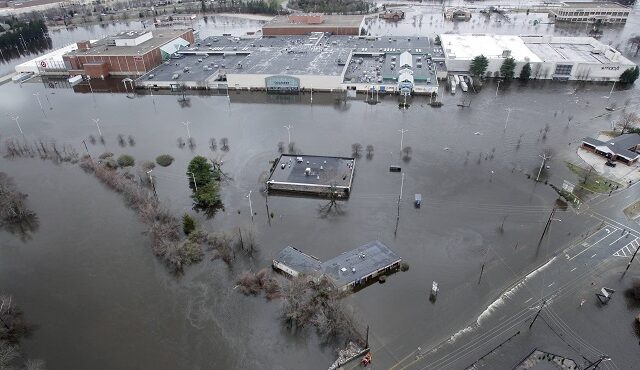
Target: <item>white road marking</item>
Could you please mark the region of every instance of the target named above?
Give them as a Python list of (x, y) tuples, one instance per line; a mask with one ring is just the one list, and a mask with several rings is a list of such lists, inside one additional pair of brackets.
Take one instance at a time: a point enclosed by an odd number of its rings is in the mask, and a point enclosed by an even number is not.
[(592, 244), (588, 247), (586, 248), (582, 251), (578, 253), (569, 259), (570, 260), (574, 259), (576, 257), (585, 252), (593, 246), (597, 244), (608, 237), (609, 237), (610, 234), (609, 229), (604, 229), (607, 230), (609, 233), (609, 234), (608, 234), (599, 240)]
[(592, 258), (596, 256), (597, 254), (598, 253), (594, 254), (590, 257)]
[(575, 267), (569, 271), (572, 272), (576, 270), (577, 268), (578, 267)]
[(552, 282), (552, 283), (547, 286), (550, 287), (556, 283), (554, 282)]
[(620, 237), (608, 245), (610, 245), (610, 246), (614, 244), (620, 240), (620, 239), (624, 238), (624, 236), (620, 236)]

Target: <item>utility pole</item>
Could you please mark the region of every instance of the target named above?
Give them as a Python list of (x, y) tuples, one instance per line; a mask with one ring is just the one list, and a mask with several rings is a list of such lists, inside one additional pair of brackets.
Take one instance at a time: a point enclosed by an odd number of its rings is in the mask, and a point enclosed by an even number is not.
[(89, 151), (85, 140), (83, 139), (82, 141), (84, 145), (88, 155), (90, 159), (92, 159), (91, 155)]
[(402, 174), (401, 182), (401, 186), (400, 193), (398, 197), (397, 206), (397, 213), (396, 224), (394, 232), (394, 236), (395, 234), (396, 236), (399, 223), (399, 220), (400, 202), (402, 198), (403, 191), (404, 177), (404, 171)]
[(400, 150), (400, 154), (402, 151), (403, 147), (403, 143), (404, 133), (408, 132), (410, 130), (406, 129), (401, 129), (397, 131), (401, 133)]
[(19, 120), (19, 116), (15, 116), (11, 118), (15, 121), (18, 128), (21, 134), (24, 135), (18, 120)]
[(544, 154), (538, 156), (542, 158), (542, 161), (538, 174), (536, 178), (536, 183), (539, 179), (539, 177), (546, 161), (552, 157), (547, 155), (546, 153), (542, 153)]
[(585, 370), (592, 369), (596, 370), (603, 361), (606, 361), (611, 360), (608, 356), (604, 355), (601, 355), (599, 359), (593, 362), (583, 369)]
[(514, 109), (510, 107), (508, 107), (507, 109), (506, 107), (507, 113), (507, 114), (505, 122), (504, 130), (506, 131), (506, 130), (508, 123), (511, 111)]
[(196, 180), (193, 172), (187, 172), (187, 174), (191, 174), (192, 175), (193, 183), (194, 181), (194, 186), (196, 193), (198, 190)]
[(626, 267), (625, 272), (624, 270), (623, 276), (624, 276), (630, 267), (633, 261), (636, 256), (636, 255), (640, 249), (640, 246), (638, 246), (634, 252), (631, 259)]
[(155, 198), (156, 198), (156, 202), (158, 198), (156, 190), (155, 183), (154, 183), (152, 175), (151, 176), (152, 169), (150, 169), (150, 170), (146, 172), (148, 174), (150, 182), (151, 183)]
[(543, 239), (549, 228), (552, 221), (555, 220), (553, 217), (557, 208), (554, 207), (551, 212), (544, 229), (540, 238), (538, 242), (538, 248), (541, 244)]
[(489, 246), (487, 244), (487, 248), (485, 250), (483, 261), (479, 278), (478, 285), (481, 283), (481, 280), (485, 266), (488, 253)]
[(286, 126), (282, 126), (286, 129), (287, 129), (288, 135), (288, 144), (291, 144), (291, 136), (290, 131), (292, 128), (292, 126), (290, 124)]
[(254, 215), (252, 208), (252, 203), (251, 196), (252, 190), (249, 190), (249, 192), (247, 196), (246, 195), (247, 199), (248, 197), (250, 210), (251, 217), (252, 223), (253, 221), (253, 213)]
[(100, 137), (102, 137), (102, 134), (99, 124), (100, 119), (98, 118), (94, 118), (93, 120), (95, 123), (99, 133)]
[(181, 123), (186, 127), (188, 135), (188, 138), (191, 139), (190, 128), (189, 129), (190, 121), (185, 121)]
[(546, 305), (546, 300), (543, 300), (541, 305), (535, 316), (533, 320), (529, 326), (529, 329), (531, 329), (531, 328), (544, 307), (545, 303)]

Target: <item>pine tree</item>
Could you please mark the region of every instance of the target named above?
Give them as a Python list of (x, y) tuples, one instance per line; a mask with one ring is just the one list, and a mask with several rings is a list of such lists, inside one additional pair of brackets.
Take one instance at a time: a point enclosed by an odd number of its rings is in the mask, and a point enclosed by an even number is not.
[(500, 74), (505, 80), (509, 80), (514, 78), (515, 69), (516, 63), (515, 65), (515, 60), (512, 58), (506, 58), (503, 63), (500, 69)]
[(484, 76), (485, 73), (488, 66), (488, 60), (484, 55), (480, 55), (473, 58), (470, 65), (470, 71), (473, 75), (481, 77)]
[(633, 84), (638, 78), (640, 74), (640, 69), (637, 65), (636, 67), (625, 70), (621, 75), (619, 79), (621, 83), (626, 84)]

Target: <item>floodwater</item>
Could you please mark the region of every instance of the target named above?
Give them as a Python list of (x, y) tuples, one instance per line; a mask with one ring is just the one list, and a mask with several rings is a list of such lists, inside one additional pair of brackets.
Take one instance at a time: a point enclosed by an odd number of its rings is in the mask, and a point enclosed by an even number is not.
[[(537, 243), (557, 196), (551, 188), (526, 177), (537, 172), (543, 150), (550, 150), (553, 156), (543, 174), (553, 184), (576, 180), (563, 163), (572, 159), (581, 138), (607, 128), (620, 113), (598, 117), (611, 102), (637, 108), (638, 89), (615, 90), (609, 99), (610, 84), (535, 83), (502, 85), (496, 97), (496, 86), (490, 83), (472, 99), (470, 108), (457, 107), (463, 95), (443, 95), (443, 108), (430, 108), (425, 97), (414, 97), (408, 110), (398, 109), (396, 97), (385, 97), (375, 106), (358, 99), (339, 103), (332, 94), (277, 96), (251, 92), (226, 96), (191, 96), (187, 106), (171, 94), (127, 96), (115, 93), (80, 93), (35, 82), (0, 86), (0, 136), (21, 138), (12, 116), (17, 114), (26, 139), (47, 138), (83, 149), (83, 139), (94, 157), (106, 151), (133, 155), (138, 163), (168, 152), (177, 160), (170, 167), (154, 169), (159, 197), (178, 215), (191, 210), (185, 170), (189, 159), (199, 154), (224, 160), (224, 168), (234, 179), (221, 190), (225, 209), (212, 219), (197, 217), (208, 230), (231, 230), (251, 223), (248, 195), (250, 191), (260, 253), (251, 261), (240, 256), (233, 268), (208, 259), (175, 277), (152, 255), (144, 228), (116, 195), (74, 165), (46, 163), (36, 159), (0, 159), (0, 169), (12, 176), (39, 217), (39, 227), (28, 241), (0, 230), (0, 291), (13, 294), (37, 329), (23, 347), (30, 357), (45, 359), (51, 369), (89, 368), (94, 369), (263, 369), (325, 368), (335, 359), (332, 347), (321, 345), (311, 329), (290, 334), (279, 321), (280, 302), (243, 296), (233, 289), (236, 277), (244, 270), (268, 267), (274, 255), (289, 244), (324, 260), (376, 238), (384, 242), (410, 264), (410, 270), (392, 275), (384, 285), (375, 284), (344, 300), (362, 328), (368, 325), (376, 363), (385, 368), (420, 346), (427, 347), (469, 325), (509, 283), (523, 276), (596, 224), (596, 220), (561, 211), (541, 249)], [(297, 150), (303, 154), (350, 155), (352, 142), (375, 146), (373, 158), (357, 160), (352, 197), (341, 204), (343, 213), (321, 217), (317, 211), (323, 200), (301, 197), (263, 196), (261, 183), (281, 140), (286, 143), (288, 124)], [(635, 347), (606, 348), (619, 364), (632, 364)], [(196, 148), (178, 148), (176, 139), (189, 135), (182, 122), (189, 121)], [(230, 151), (210, 151), (208, 140), (229, 138)], [(402, 144), (413, 148), (410, 161), (400, 160), (400, 129), (406, 130)], [(99, 118), (105, 144), (91, 144), (88, 138), (98, 133), (92, 118)], [(427, 299), (432, 280), (439, 281), (441, 291), (435, 304)], [(136, 145), (119, 146), (117, 135), (132, 136)], [(414, 193), (423, 194), (422, 209), (412, 208)], [(388, 172), (388, 165), (401, 165), (405, 175)], [(397, 199), (403, 191), (396, 234)], [(39, 91), (43, 110), (33, 94)], [(483, 260), (487, 265), (478, 285)]]

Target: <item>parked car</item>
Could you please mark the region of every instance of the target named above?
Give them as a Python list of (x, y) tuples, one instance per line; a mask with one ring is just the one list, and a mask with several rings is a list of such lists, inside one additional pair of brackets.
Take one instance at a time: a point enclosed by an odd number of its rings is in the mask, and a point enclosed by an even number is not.
[(607, 166), (612, 167), (616, 167), (616, 163), (610, 160), (607, 160), (605, 164)]

